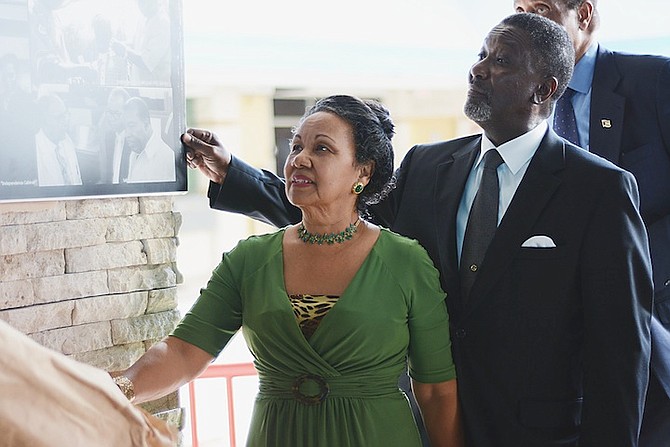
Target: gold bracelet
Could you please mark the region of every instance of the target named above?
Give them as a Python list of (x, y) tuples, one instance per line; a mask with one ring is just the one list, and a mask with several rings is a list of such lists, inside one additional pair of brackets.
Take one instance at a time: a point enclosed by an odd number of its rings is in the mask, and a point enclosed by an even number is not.
[(131, 402), (133, 402), (135, 398), (134, 386), (131, 380), (125, 376), (121, 375), (113, 378), (115, 383), (127, 399)]

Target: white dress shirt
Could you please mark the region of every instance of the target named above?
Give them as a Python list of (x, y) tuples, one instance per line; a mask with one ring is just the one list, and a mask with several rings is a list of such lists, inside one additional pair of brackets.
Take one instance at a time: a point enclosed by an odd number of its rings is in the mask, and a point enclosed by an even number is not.
[(462, 250), (464, 236), (471, 207), (480, 184), (483, 168), (482, 160), (483, 156), (488, 150), (497, 149), (503, 159), (503, 163), (497, 169), (500, 191), (498, 211), (498, 224), (500, 223), (527, 169), (531, 159), (537, 150), (548, 128), (547, 121), (542, 121), (536, 128), (520, 136), (497, 147), (484, 135), (482, 135), (480, 154), (473, 166), (466, 183), (457, 214), (456, 229), (457, 245), (459, 264)]
[(116, 184), (120, 183), (120, 168), (125, 139), (125, 130), (120, 132), (116, 132), (115, 136), (113, 152), (112, 168), (113, 170), (112, 179), (112, 183)]
[[(40, 186), (82, 185), (82, 182), (76, 152), (71, 138), (67, 135), (57, 144), (51, 141), (41, 129), (35, 136), (39, 187)], [(60, 156), (56, 152), (60, 151)]]
[(175, 181), (176, 164), (175, 163), (175, 153), (160, 137), (158, 132), (154, 131), (143, 151), (139, 153), (131, 152), (129, 163), (129, 173), (127, 183), (150, 182), (168, 182)]

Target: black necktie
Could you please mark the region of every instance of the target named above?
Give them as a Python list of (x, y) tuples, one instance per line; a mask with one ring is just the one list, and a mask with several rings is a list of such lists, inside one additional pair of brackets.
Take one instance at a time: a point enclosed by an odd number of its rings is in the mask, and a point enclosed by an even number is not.
[(129, 164), (130, 156), (132, 151), (124, 141), (124, 146), (122, 151), (122, 155), (120, 163), (119, 176), (119, 183), (126, 183), (128, 179), (129, 173)]
[(497, 167), (504, 162), (496, 149), (491, 149), (485, 153), (482, 161), (483, 167), (481, 181), (470, 211), (464, 236), (461, 258), (460, 270), (462, 297), (467, 299), (489, 245), (496, 231), (498, 217), (499, 189)]
[(568, 88), (565, 92), (559, 99), (556, 104), (553, 127), (557, 134), (574, 144), (580, 146), (578, 135), (576, 119), (571, 100), (576, 92), (572, 88)]

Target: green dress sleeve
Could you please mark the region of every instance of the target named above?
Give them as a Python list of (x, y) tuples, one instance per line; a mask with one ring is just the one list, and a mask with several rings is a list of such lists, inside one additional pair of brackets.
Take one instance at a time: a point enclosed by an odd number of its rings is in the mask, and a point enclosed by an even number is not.
[(238, 245), (235, 249), (223, 255), (222, 260), (213, 272), (205, 288), (201, 289), (200, 296), (175, 329), (171, 335), (181, 339), (202, 349), (215, 357), (219, 354), (242, 325), (242, 300), (235, 266), (242, 262), (244, 257), (244, 246)]
[(456, 371), (452, 356), (448, 314), (445, 301), (446, 294), (441, 288), (438, 271), (434, 266), (425, 249), (413, 240), (406, 239), (408, 247), (405, 254), (396, 258), (402, 261), (397, 263), (398, 272), (394, 275), (402, 279), (402, 286), (405, 290), (408, 302), (408, 324), (410, 336), (409, 349), (409, 374), (414, 380), (424, 383), (435, 383), (450, 380), (456, 378)]

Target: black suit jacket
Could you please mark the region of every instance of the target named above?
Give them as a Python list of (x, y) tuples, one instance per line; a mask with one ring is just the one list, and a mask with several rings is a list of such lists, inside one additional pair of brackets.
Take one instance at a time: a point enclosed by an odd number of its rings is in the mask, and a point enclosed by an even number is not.
[[(633, 176), (604, 160), (567, 143), (548, 130), (495, 235), (467, 302), (460, 297), (455, 220), (464, 185), (479, 149), (480, 135), (440, 143), (413, 147), (398, 170), (398, 186), (388, 198), (374, 209), (376, 221), (422, 243), (439, 269), (450, 315), (453, 347), (468, 445), (479, 447), (569, 446), (636, 446), (647, 382), (650, 347), (649, 331), (652, 287), (646, 231), (637, 209), (637, 188)], [(209, 190), (212, 207), (250, 214), (279, 226), (300, 219), (296, 208), (287, 208), (281, 180), (268, 172), (256, 170), (234, 158), (222, 189), (215, 185)], [(524, 241), (533, 235), (547, 235), (557, 243), (554, 249), (521, 248)]]
[(670, 58), (657, 56), (635, 55), (612, 52), (600, 47), (598, 52), (592, 84), (590, 120), (590, 150), (629, 171), (636, 176), (640, 192), (640, 208), (649, 236), (655, 291), (654, 323), (652, 327), (652, 376), (645, 419), (642, 446), (667, 446), (670, 442), (670, 345), (666, 342), (670, 337)]
[(592, 86), (590, 120), (590, 151), (633, 173), (637, 180), (640, 194), (640, 211), (649, 231), (653, 266), (657, 313), (665, 325), (670, 327), (670, 58), (655, 56), (633, 55), (609, 51), (601, 47), (598, 52)]

